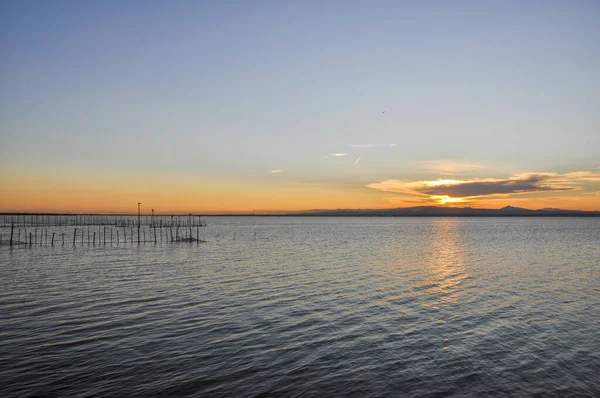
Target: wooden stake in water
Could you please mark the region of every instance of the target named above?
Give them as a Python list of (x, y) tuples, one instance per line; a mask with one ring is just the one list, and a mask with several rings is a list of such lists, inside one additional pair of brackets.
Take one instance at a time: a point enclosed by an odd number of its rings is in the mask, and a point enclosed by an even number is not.
[(10, 243), (10, 247), (12, 247), (13, 243), (13, 235), (14, 225), (14, 221), (12, 221), (11, 224), (11, 228)]
[(54, 237), (55, 233), (53, 231), (52, 236), (51, 243), (52, 247), (54, 243)]
[(140, 207), (141, 203), (139, 201), (138, 203), (138, 245), (140, 242)]
[(75, 245), (75, 241), (76, 237), (77, 228), (74, 229), (73, 241), (73, 245)]

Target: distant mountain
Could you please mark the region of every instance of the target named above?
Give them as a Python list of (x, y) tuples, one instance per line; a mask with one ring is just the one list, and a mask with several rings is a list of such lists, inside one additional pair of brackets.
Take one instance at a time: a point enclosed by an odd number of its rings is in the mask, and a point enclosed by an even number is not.
[(310, 216), (385, 216), (390, 217), (413, 216), (482, 216), (491, 217), (495, 216), (499, 217), (522, 216), (577, 216), (596, 217), (600, 216), (600, 211), (565, 210), (552, 208), (547, 208), (536, 210), (507, 206), (500, 209), (482, 209), (467, 207), (460, 208), (452, 207), (424, 206), (417, 207), (384, 209), (347, 209), (325, 210), (312, 210), (301, 212), (283, 213), (287, 215)]

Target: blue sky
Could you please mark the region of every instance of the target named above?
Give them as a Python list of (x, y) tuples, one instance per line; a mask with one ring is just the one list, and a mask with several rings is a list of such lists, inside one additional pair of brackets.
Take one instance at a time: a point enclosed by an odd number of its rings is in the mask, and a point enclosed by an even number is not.
[[(283, 170), (289, 182), (362, 186), (390, 179), (438, 179), (433, 170), (421, 166), (439, 162), (470, 165), (456, 173), (465, 178), (504, 178), (518, 173), (596, 171), (600, 165), (600, 77), (600, 3), (593, 1), (536, 1), (302, 2), (4, 1), (0, 6), (0, 131), (2, 142), (0, 165), (6, 170), (54, 171), (77, 170), (99, 173), (125, 169), (139, 173), (186, 173), (197, 169), (199, 178), (222, 178), (234, 184), (238, 179), (257, 178), (268, 182), (273, 170)], [(347, 153), (345, 157), (326, 157), (331, 153)]]

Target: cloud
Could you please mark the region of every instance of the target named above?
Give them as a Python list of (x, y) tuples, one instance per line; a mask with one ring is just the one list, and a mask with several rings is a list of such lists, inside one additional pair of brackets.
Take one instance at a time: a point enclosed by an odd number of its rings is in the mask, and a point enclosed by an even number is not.
[(582, 171), (562, 174), (554, 173), (528, 173), (515, 175), (505, 179), (444, 180), (426, 181), (394, 180), (388, 180), (377, 183), (368, 184), (367, 187), (388, 192), (403, 193), (436, 197), (461, 198), (470, 198), (498, 194), (514, 194), (532, 192), (565, 191), (579, 189), (579, 183), (589, 181), (600, 182), (600, 173)]
[(548, 191), (556, 191), (569, 190), (572, 188), (566, 187), (558, 187), (550, 185), (544, 185), (542, 180), (535, 178), (524, 180), (511, 180), (470, 181), (434, 186), (427, 189), (422, 193), (433, 196), (446, 196), (455, 198), (481, 196), (485, 195)]
[(354, 164), (356, 165), (360, 160), (362, 158), (363, 154), (362, 152), (360, 155), (356, 160)]
[(326, 158), (335, 157), (340, 157), (347, 156), (347, 154), (345, 153), (331, 153), (327, 155)]
[(459, 174), (465, 172), (469, 172), (480, 169), (485, 167), (476, 163), (460, 161), (442, 160), (433, 160), (429, 161), (420, 162), (421, 167), (426, 171), (438, 174), (444, 175), (448, 175)]
[(374, 148), (391, 147), (395, 147), (399, 145), (397, 144), (350, 144), (347, 146), (354, 148)]
[(287, 171), (287, 169), (273, 169), (275, 170), (270, 170), (270, 173), (282, 173)]

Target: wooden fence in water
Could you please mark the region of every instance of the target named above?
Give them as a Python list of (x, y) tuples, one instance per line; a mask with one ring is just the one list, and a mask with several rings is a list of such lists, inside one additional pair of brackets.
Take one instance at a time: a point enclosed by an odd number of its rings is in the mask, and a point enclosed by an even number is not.
[(206, 223), (202, 217), (197, 215), (177, 216), (121, 216), (89, 215), (8, 215), (2, 216), (0, 224), (0, 245), (7, 245), (11, 246), (20, 245), (32, 246), (49, 245), (117, 245), (131, 243), (144, 243), (205, 242), (200, 237), (200, 228), (206, 227)]

